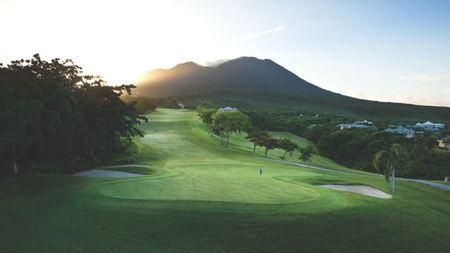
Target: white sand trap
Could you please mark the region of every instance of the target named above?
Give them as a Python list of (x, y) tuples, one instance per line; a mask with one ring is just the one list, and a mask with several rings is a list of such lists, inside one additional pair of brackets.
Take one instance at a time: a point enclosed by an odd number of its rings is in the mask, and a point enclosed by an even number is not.
[(129, 177), (146, 176), (142, 174), (139, 174), (131, 173), (116, 171), (102, 170), (98, 170), (95, 169), (91, 170), (80, 172), (73, 175), (76, 176), (92, 177), (109, 178), (114, 178)]
[(392, 198), (392, 195), (386, 193), (382, 191), (369, 186), (357, 185), (320, 185), (320, 188), (321, 187), (338, 190), (352, 192), (369, 196), (379, 198), (386, 198), (384, 199)]

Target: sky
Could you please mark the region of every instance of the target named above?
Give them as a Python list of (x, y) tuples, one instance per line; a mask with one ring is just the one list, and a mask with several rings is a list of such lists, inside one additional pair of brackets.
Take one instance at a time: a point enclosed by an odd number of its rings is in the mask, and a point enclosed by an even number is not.
[(190, 61), (203, 65), (213, 65), (224, 60), (245, 56), (253, 56), (262, 59), (271, 59), (311, 83), (334, 92), (363, 99), (442, 106), (450, 106), (450, 1), (419, 0), (335, 1), (244, 1), (196, 1), (192, 0), (176, 1), (148, 1), (42, 0), (0, 0), (0, 62), (7, 63), (13, 60), (31, 58), (33, 54), (39, 53), (43, 59), (49, 60), (54, 58), (71, 59), (83, 68), (86, 74), (101, 75), (110, 85), (134, 83), (143, 73), (156, 68), (169, 68), (179, 63)]

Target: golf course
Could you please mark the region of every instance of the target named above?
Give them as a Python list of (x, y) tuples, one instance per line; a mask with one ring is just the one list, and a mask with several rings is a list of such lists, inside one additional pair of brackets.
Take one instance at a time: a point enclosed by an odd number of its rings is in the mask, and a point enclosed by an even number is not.
[[(344, 167), (326, 158), (316, 155), (306, 162), (299, 160), (298, 150), (291, 156), (287, 155), (285, 160), (337, 171), (356, 173), (360, 175), (337, 173), (256, 158), (265, 156), (263, 147), (258, 147), (253, 154), (253, 144), (246, 139), (245, 133), (231, 135), (229, 147), (222, 146), (220, 136), (208, 136), (208, 127), (202, 124), (195, 110), (175, 109), (158, 109), (147, 116), (148, 122), (140, 124), (144, 137), (134, 137), (133, 149), (137, 154), (134, 163), (100, 167), (96, 170), (133, 173), (139, 176), (113, 178), (50, 174), (33, 174), (18, 178), (0, 178), (0, 252), (269, 252), (444, 252), (450, 248), (450, 192), (415, 182), (397, 181), (393, 198), (378, 198), (356, 193), (320, 187), (320, 185), (365, 185), (390, 194), (390, 185), (383, 176)], [(289, 138), (301, 147), (308, 145), (307, 140), (287, 132), (271, 132), (272, 136)], [(268, 158), (279, 159), (284, 150), (274, 149), (268, 152)]]

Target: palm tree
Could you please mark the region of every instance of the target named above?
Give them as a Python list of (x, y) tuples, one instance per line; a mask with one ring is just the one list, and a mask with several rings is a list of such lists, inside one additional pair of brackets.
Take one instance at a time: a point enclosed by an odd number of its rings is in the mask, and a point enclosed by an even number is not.
[(398, 169), (401, 164), (408, 160), (409, 156), (407, 150), (403, 148), (400, 144), (393, 144), (389, 150), (382, 150), (375, 154), (373, 162), (374, 167), (376, 168), (378, 172), (383, 172), (385, 176), (386, 181), (389, 182), (389, 176), (392, 171), (392, 181), (391, 192), (394, 193), (395, 170)]

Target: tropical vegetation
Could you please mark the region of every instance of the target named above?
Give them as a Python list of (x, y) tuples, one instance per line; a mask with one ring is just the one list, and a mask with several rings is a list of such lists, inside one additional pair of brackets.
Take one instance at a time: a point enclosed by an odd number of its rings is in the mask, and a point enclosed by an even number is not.
[(114, 161), (114, 157), (126, 150), (131, 143), (133, 137), (143, 134), (136, 125), (147, 118), (139, 115), (133, 106), (125, 104), (120, 98), (125, 93), (131, 94), (132, 85), (108, 86), (100, 77), (83, 75), (82, 68), (76, 65), (70, 60), (53, 59), (49, 62), (42, 60), (37, 53), (32, 59), (15, 61), (5, 66), (0, 67), (0, 175), (4, 176), (32, 172), (71, 172), (78, 169), (94, 167), (106, 162)]

